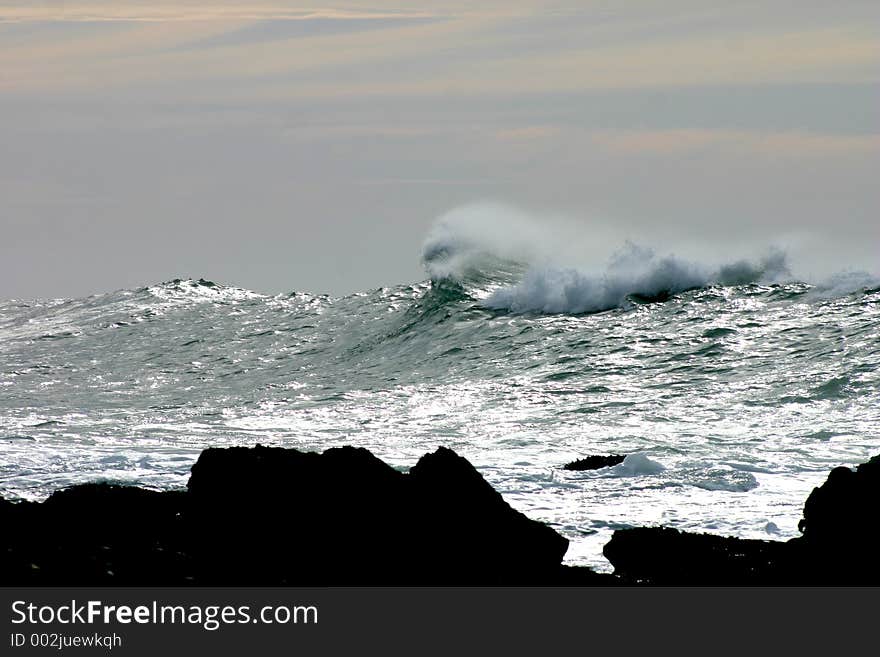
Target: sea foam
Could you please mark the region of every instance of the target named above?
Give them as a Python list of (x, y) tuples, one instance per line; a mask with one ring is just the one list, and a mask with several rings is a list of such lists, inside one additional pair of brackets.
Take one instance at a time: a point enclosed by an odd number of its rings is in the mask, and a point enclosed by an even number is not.
[(559, 268), (552, 265), (532, 266), (519, 283), (497, 289), (485, 302), (486, 306), (495, 309), (504, 309), (518, 313), (533, 312), (549, 314), (566, 313), (577, 314), (601, 311), (625, 306), (635, 301), (663, 300), (671, 295), (712, 285), (732, 285), (774, 281), (786, 272), (784, 254), (774, 251), (758, 262), (741, 261), (716, 269), (670, 255), (658, 256), (652, 249), (628, 243), (610, 260), (605, 272), (591, 273), (572, 268)]
[(644, 453), (638, 452), (627, 455), (622, 463), (614, 467), (614, 472), (621, 475), (629, 476), (658, 474), (666, 470), (664, 465), (651, 459)]
[(739, 285), (783, 280), (789, 274), (785, 252), (774, 248), (757, 260), (739, 259), (716, 267), (669, 254), (659, 254), (655, 249), (627, 241), (609, 257), (604, 265), (597, 267), (578, 258), (579, 242), (584, 243), (582, 251), (595, 250), (595, 244), (588, 244), (589, 232), (572, 230), (572, 225), (557, 224), (549, 231), (520, 211), (503, 206), (478, 204), (447, 213), (436, 221), (423, 245), (422, 260), (433, 281), (452, 280), (460, 282), (477, 279), (494, 279), (495, 283), (482, 303), (487, 307), (516, 313), (579, 314), (608, 310), (641, 301), (661, 300), (688, 290), (715, 285)]

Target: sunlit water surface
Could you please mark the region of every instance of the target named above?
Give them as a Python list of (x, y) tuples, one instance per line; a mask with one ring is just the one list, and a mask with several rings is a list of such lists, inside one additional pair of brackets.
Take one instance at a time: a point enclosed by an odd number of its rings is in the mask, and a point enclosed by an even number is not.
[[(443, 444), (470, 460), (509, 503), (531, 517), (547, 522), (571, 540), (567, 561), (609, 570), (600, 550), (615, 528), (661, 524), (693, 531), (782, 540), (796, 535), (804, 499), (835, 465), (860, 463), (880, 451), (880, 291), (866, 289), (833, 294), (804, 284), (712, 286), (679, 294), (662, 303), (638, 303), (596, 314), (517, 314), (485, 308), (485, 294), (454, 283), (425, 283), (336, 298), (299, 293), (274, 297), (201, 281), (186, 280), (81, 299), (0, 303), (0, 489), (5, 496), (37, 499), (72, 483), (99, 480), (133, 482), (155, 488), (183, 487), (203, 447), (263, 444), (318, 450), (340, 445), (361, 445), (401, 469)], [(642, 455), (621, 466), (589, 472), (565, 472), (560, 466), (580, 456), (611, 453)]]

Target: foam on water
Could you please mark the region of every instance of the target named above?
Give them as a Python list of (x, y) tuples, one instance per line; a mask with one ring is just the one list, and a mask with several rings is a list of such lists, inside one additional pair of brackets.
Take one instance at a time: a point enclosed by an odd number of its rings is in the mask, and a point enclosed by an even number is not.
[(784, 272), (784, 256), (774, 253), (759, 263), (739, 261), (716, 270), (671, 256), (660, 257), (651, 250), (632, 244), (628, 244), (612, 258), (606, 270), (598, 275), (571, 268), (561, 269), (554, 266), (532, 266), (518, 284), (497, 289), (484, 301), (487, 307), (520, 313), (531, 312), (550, 314), (560, 313), (579, 314), (630, 306), (637, 302), (665, 300), (675, 294), (712, 285), (724, 285), (736, 280), (740, 284), (773, 281)]
[(613, 468), (614, 472), (629, 476), (658, 474), (666, 470), (665, 466), (658, 462), (651, 459), (644, 453), (634, 453), (626, 456), (623, 462)]

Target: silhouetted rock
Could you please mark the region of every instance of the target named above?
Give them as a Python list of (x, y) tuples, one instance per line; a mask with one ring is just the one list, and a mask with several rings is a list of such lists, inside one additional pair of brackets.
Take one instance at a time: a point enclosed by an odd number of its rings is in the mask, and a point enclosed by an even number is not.
[(880, 510), (880, 456), (875, 456), (867, 462), (857, 466), (854, 470), (846, 467), (834, 468), (823, 485), (813, 489), (804, 506), (804, 516), (799, 525), (805, 539), (817, 544), (821, 543), (836, 542), (836, 537), (851, 536), (859, 539), (860, 543), (876, 543), (878, 536), (878, 523), (869, 521)]
[(661, 585), (745, 585), (794, 583), (797, 574), (791, 572), (790, 551), (788, 544), (780, 542), (741, 539), (707, 534), (694, 534), (663, 527), (617, 530), (603, 549), (603, 554), (615, 567), (614, 574), (628, 582)]
[(567, 463), (563, 467), (563, 469), (573, 471), (579, 471), (594, 470), (617, 465), (623, 462), (626, 457), (623, 455), (593, 455)]
[(804, 506), (803, 518), (798, 525), (804, 536), (800, 540), (817, 565), (825, 563), (829, 581), (847, 583), (868, 581), (880, 583), (880, 492), (880, 456), (876, 456), (854, 469), (840, 467), (833, 469), (823, 485), (813, 489)]
[(616, 531), (602, 551), (615, 568), (614, 574), (629, 582), (655, 584), (743, 584), (880, 585), (880, 566), (877, 555), (880, 551), (880, 455), (853, 470), (843, 467), (832, 469), (826, 482), (812, 491), (804, 506), (804, 517), (799, 526), (804, 535), (785, 542), (750, 540), (681, 532), (667, 528), (637, 528)]
[(204, 450), (193, 468), (187, 491), (160, 492), (92, 483), (57, 492), (42, 504), (0, 502), (0, 520), (5, 530), (0, 542), (0, 570), (3, 584), (132, 585), (208, 584), (243, 585), (541, 584), (615, 582), (611, 576), (560, 566), (568, 541), (552, 529), (513, 510), (467, 461), (444, 447), (424, 457), (406, 474), (395, 470), (365, 450), (351, 447), (331, 449), (321, 454), (260, 447)]
[(513, 510), (467, 461), (444, 447), (423, 457), (407, 474), (394, 469), (363, 449), (349, 447), (330, 449), (321, 454), (258, 446), (254, 448), (207, 449), (197, 459), (186, 491), (155, 492), (133, 487), (91, 483), (56, 492), (42, 503), (0, 501), (0, 585), (507, 585), (511, 584), (580, 585), (625, 583), (675, 585), (880, 584), (878, 517), (880, 498), (880, 456), (855, 469), (834, 468), (825, 484), (813, 490), (805, 505), (801, 537), (785, 542), (738, 539), (659, 528), (617, 530), (603, 552), (615, 567), (615, 577), (560, 564), (568, 542), (552, 529)]
[(184, 504), (184, 494), (180, 492), (161, 493), (133, 487), (102, 484), (86, 484), (55, 492), (43, 503), (5, 503), (0, 506), (0, 526), (4, 527), (0, 545), (0, 584), (98, 585), (169, 584), (180, 582), (185, 575), (188, 559), (179, 538), (180, 512)]
[[(187, 525), (194, 529), (193, 542), (200, 581), (252, 584), (273, 581), (302, 584), (353, 583), (489, 583), (547, 581), (558, 570), (568, 542), (549, 527), (528, 518), (509, 507), (468, 462), (444, 447), (424, 457), (406, 474), (398, 472), (363, 449), (348, 447), (330, 449), (320, 454), (277, 448), (206, 449), (193, 467), (189, 484), (190, 506)], [(230, 572), (229, 563), (236, 562), (236, 569)]]

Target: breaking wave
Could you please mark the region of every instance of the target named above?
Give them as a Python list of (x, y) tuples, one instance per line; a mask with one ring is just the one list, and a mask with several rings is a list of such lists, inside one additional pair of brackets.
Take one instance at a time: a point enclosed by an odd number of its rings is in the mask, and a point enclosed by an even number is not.
[(477, 205), (449, 213), (436, 222), (424, 244), (422, 260), (433, 282), (454, 281), (486, 289), (482, 304), (487, 308), (517, 313), (578, 314), (597, 312), (644, 302), (665, 300), (674, 294), (715, 285), (729, 286), (778, 282), (790, 275), (785, 253), (773, 248), (756, 261), (743, 259), (718, 266), (712, 266), (671, 255), (660, 255), (654, 249), (628, 242), (609, 258), (604, 268), (598, 269), (581, 264), (569, 264), (576, 259), (577, 244), (572, 244), (571, 235), (550, 236), (520, 212), (501, 206)]
[(532, 312), (550, 314), (570, 313), (577, 314), (596, 312), (643, 302), (667, 300), (671, 295), (712, 285), (739, 285), (762, 282), (774, 282), (787, 272), (784, 253), (774, 252), (757, 262), (742, 261), (713, 270), (703, 265), (678, 258), (672, 255), (660, 257), (652, 250), (628, 243), (625, 248), (612, 258), (606, 270), (597, 275), (570, 268), (559, 268), (552, 266), (531, 267), (519, 283), (497, 289), (484, 301), (487, 307), (521, 313)]

